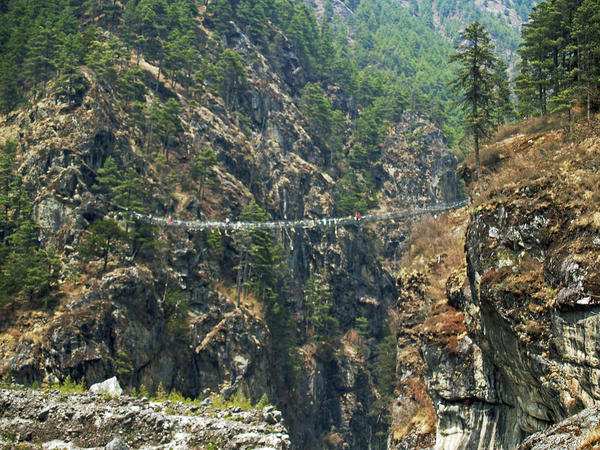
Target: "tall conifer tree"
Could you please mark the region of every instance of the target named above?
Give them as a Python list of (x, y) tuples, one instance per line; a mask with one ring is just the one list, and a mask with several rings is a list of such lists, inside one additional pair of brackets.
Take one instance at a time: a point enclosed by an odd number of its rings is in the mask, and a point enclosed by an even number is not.
[(489, 134), (493, 127), (491, 108), (493, 101), (493, 70), (497, 60), (493, 53), (494, 47), (485, 28), (477, 22), (473, 22), (461, 34), (462, 42), (456, 46), (457, 53), (450, 55), (450, 60), (461, 64), (456, 77), (450, 85), (453, 90), (461, 96), (460, 103), (466, 114), (466, 124), (469, 131), (474, 136), (474, 147), (477, 169), (477, 179), (481, 178), (480, 160), (479, 151), (480, 141)]

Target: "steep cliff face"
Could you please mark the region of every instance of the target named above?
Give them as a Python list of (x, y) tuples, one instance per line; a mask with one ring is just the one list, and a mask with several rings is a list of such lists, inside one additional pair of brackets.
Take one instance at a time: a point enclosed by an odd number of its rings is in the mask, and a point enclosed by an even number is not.
[(396, 307), (398, 312), (396, 368), (397, 382), (396, 396), (392, 411), (392, 422), (388, 448), (428, 448), (444, 440), (439, 431), (456, 429), (456, 425), (451, 422), (458, 411), (458, 399), (475, 384), (468, 367), (473, 358), (473, 348), (465, 328), (464, 315), (453, 302), (448, 300), (446, 285), (448, 278), (458, 278), (464, 269), (464, 233), (468, 224), (465, 209), (444, 214), (437, 218), (427, 218), (414, 223), (408, 241), (408, 250), (402, 261), (397, 283), (399, 296)]
[(595, 215), (596, 211), (594, 187), (598, 154), (598, 138), (592, 137), (573, 143), (559, 135), (548, 134), (520, 142), (522, 158), (526, 152), (532, 160), (540, 162), (538, 152), (552, 152), (552, 161), (545, 167), (540, 165), (535, 177), (516, 180), (514, 185), (500, 188), (487, 204), (473, 215), (466, 242), (468, 270), (471, 293), (464, 307), (472, 333), (495, 367), (499, 376), (500, 400), (511, 409), (511, 414), (504, 414), (505, 420), (511, 417), (523, 433), (535, 432), (597, 402), (595, 353), (596, 325), (595, 300), (598, 276)]
[[(295, 386), (284, 392), (276, 369), (279, 355), (273, 352), (273, 338), (262, 303), (251, 295), (238, 302), (235, 282), (241, 253), (235, 234), (214, 236), (177, 229), (157, 229), (152, 232), (156, 245), (139, 253), (127, 242), (117, 242), (107, 254), (105, 271), (102, 257), (83, 257), (80, 249), (89, 237), (90, 225), (117, 211), (98, 191), (99, 170), (113, 157), (120, 168), (134, 168), (153, 214), (191, 219), (237, 217), (252, 198), (274, 219), (332, 216), (339, 173), (326, 165), (327, 153), (314, 143), (297, 106), (299, 89), (305, 84), (303, 69), (283, 35), (276, 45), (282, 47), (276, 58), (266, 58), (232, 22), (220, 41), (241, 57), (247, 72), (248, 89), (237, 100), (248, 115), (243, 117), (210, 89), (192, 101), (177, 83), (157, 78), (160, 69), (141, 57), (139, 64), (145, 86), (143, 104), (175, 98), (179, 102), (182, 130), (167, 143), (169, 152), (149, 150), (151, 137), (132, 125), (131, 111), (124, 107), (117, 92), (88, 67), (79, 68), (85, 88), (75, 104), (53, 97), (51, 82), (46, 96), (1, 118), (0, 140), (13, 139), (18, 143), (18, 169), (33, 203), (33, 218), (40, 228), (40, 241), (60, 259), (60, 284), (51, 301), (41, 305), (19, 299), (3, 306), (0, 316), (0, 371), (24, 383), (50, 383), (70, 377), (93, 383), (116, 374), (124, 386), (175, 389), (191, 397), (212, 391), (228, 396), (240, 389), (256, 402), (265, 392), (294, 424), (292, 435), (298, 446), (363, 447), (386, 439), (375, 435), (386, 427), (371, 411), (378, 396), (369, 362), (381, 337), (390, 306), (395, 300), (393, 267), (402, 251), (405, 224), (387, 226), (380, 232), (368, 227), (299, 231), (276, 236), (292, 275), (289, 302), (299, 349)], [(391, 130), (377, 161), (381, 208), (394, 208), (422, 202), (452, 199), (456, 193), (455, 162), (440, 133), (427, 121), (411, 113)], [(341, 328), (332, 348), (317, 348), (305, 340), (309, 308), (303, 296), (304, 282), (314, 273), (322, 273), (331, 292), (333, 314)], [(198, 197), (199, 185), (188, 177), (195, 158), (202, 147), (212, 147), (219, 163), (215, 170), (220, 187), (208, 189), (204, 199)], [(180, 310), (172, 291), (184, 293), (188, 310)], [(367, 318), (368, 328), (357, 336), (356, 318)], [(211, 32), (199, 25), (197, 32), (207, 41)], [(340, 98), (340, 105), (352, 103), (339, 92)]]
[[(468, 229), (449, 223), (442, 217), (412, 232), (426, 235), (411, 238), (412, 247), (399, 278), (400, 297), (399, 306), (409, 326), (399, 334), (398, 371), (401, 392), (410, 383), (428, 387), (425, 399), (405, 394), (397, 398), (391, 447), (400, 448), (409, 442), (419, 446), (433, 443), (431, 427), (418, 427), (420, 415), (413, 412), (415, 405), (433, 405), (436, 426), (435, 448), (514, 448), (530, 435), (598, 403), (596, 353), (598, 258), (596, 208), (597, 190), (598, 138), (589, 128), (581, 127), (576, 138), (557, 131), (514, 135), (487, 147), (482, 154), (485, 177), (474, 192)], [(576, 418), (545, 437), (541, 435), (524, 443), (524, 448), (541, 448), (561, 441), (564, 427), (578, 428), (580, 421)], [(445, 268), (445, 256), (463, 253), (461, 239), (451, 240), (453, 233), (465, 233), (464, 245), (466, 265), (454, 262)], [(580, 445), (588, 437), (593, 442), (594, 412), (583, 417)], [(434, 246), (446, 240), (442, 248), (427, 251), (427, 235), (442, 235), (430, 244)]]

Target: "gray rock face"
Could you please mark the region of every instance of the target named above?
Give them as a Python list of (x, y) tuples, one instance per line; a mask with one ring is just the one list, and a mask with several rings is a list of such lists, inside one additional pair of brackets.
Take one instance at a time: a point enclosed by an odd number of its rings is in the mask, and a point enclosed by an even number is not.
[[(275, 393), (271, 339), (265, 320), (251, 306), (238, 308), (226, 288), (231, 285), (238, 256), (230, 235), (219, 239), (224, 248), (217, 263), (202, 236), (161, 230), (161, 248), (143, 263), (126, 247), (110, 255), (107, 271), (98, 279), (98, 261), (85, 262), (82, 279), (68, 286), (56, 309), (21, 313), (18, 321), (11, 315), (7, 322), (20, 322), (8, 334), (0, 358), (0, 370), (23, 382), (55, 382), (67, 376), (93, 384), (117, 374), (123, 387), (174, 388), (193, 398), (207, 389), (228, 394), (243, 388), (255, 401), (266, 392), (271, 400), (288, 405), (290, 416), (297, 416), (299, 442), (307, 448), (318, 446), (320, 437), (329, 433), (358, 447), (367, 445), (372, 430), (366, 424), (368, 410), (377, 397), (363, 359), (343, 355), (336, 359), (309, 356), (299, 380), (299, 396)], [(133, 167), (144, 176), (159, 213), (185, 217), (207, 215), (237, 218), (245, 205), (254, 198), (272, 218), (293, 218), (333, 214), (337, 172), (327, 164), (328, 154), (313, 141), (293, 97), (305, 83), (306, 75), (288, 38), (277, 34), (269, 61), (233, 23), (223, 41), (246, 61), (249, 90), (237, 99), (249, 123), (244, 123), (209, 92), (198, 102), (181, 102), (184, 132), (173, 138), (170, 160), (175, 177), (187, 172), (200, 147), (211, 147), (218, 158), (219, 191), (205, 196), (204, 204), (178, 195), (170, 197), (162, 175), (140, 150), (145, 146), (138, 132), (129, 126), (130, 118), (88, 68), (82, 72), (88, 87), (81, 104), (61, 113), (52, 97), (36, 102), (35, 111), (19, 111), (10, 123), (0, 123), (0, 137), (20, 137), (20, 169), (28, 190), (35, 194), (34, 217), (42, 229), (40, 242), (53, 247), (62, 259), (63, 274), (79, 272), (82, 259), (77, 251), (85, 240), (90, 223), (106, 215), (109, 207), (94, 194), (97, 172), (110, 155), (122, 166)], [(374, 335), (381, 335), (384, 319), (395, 298), (393, 267), (383, 265), (383, 259), (393, 260), (401, 254), (405, 225), (392, 224), (382, 229), (380, 238), (366, 229), (299, 231), (277, 238), (282, 244), (294, 278), (292, 312), (301, 329), (307, 314), (302, 293), (303, 284), (312, 273), (327, 273), (335, 305), (333, 312), (345, 333), (354, 327), (357, 317), (367, 317)], [(378, 186), (382, 186), (381, 207), (386, 208), (450, 197), (457, 191), (453, 175), (455, 163), (438, 130), (422, 119), (411, 114), (394, 129), (377, 162)], [(181, 290), (189, 298), (190, 310), (183, 326), (175, 334), (164, 299), (167, 289)], [(326, 89), (336, 105), (352, 115), (353, 99), (334, 85)], [(150, 79), (152, 66), (141, 64)], [(333, 7), (346, 8), (338, 0)]]
[(174, 448), (202, 448), (210, 443), (224, 449), (238, 449), (257, 448), (273, 450), (285, 450), (290, 448), (290, 440), (281, 418), (272, 408), (268, 412), (258, 411), (242, 411), (237, 408), (217, 410), (212, 407), (169, 402), (161, 403), (127, 397), (121, 397), (108, 400), (93, 394), (65, 394), (54, 390), (42, 391), (0, 389), (0, 428), (3, 432), (0, 438), (0, 445), (31, 444), (40, 445), (44, 448), (104, 448), (112, 450)]
[(410, 112), (405, 112), (394, 129), (392, 134), (386, 141), (381, 159), (376, 165), (379, 170), (382, 187), (383, 201), (388, 203), (390, 208), (400, 208), (410, 203), (435, 201), (448, 202), (454, 201), (457, 197), (457, 183), (455, 175), (457, 165), (456, 158), (449, 149), (443, 133), (430, 122), (417, 114)]
[(148, 272), (131, 267), (109, 272), (83, 296), (77, 296), (66, 305), (62, 314), (39, 317), (37, 326), (49, 338), (35, 343), (25, 341), (19, 344), (14, 353), (4, 353), (2, 362), (8, 365), (14, 377), (23, 382), (57, 381), (56, 374), (69, 375), (75, 380), (84, 377), (88, 383), (102, 382), (124, 367), (128, 369), (118, 377), (123, 385), (136, 386), (143, 384), (152, 392), (161, 382), (166, 390), (175, 388), (189, 397), (195, 397), (203, 390), (235, 392), (242, 385), (256, 400), (269, 390), (267, 383), (267, 347), (269, 340), (265, 324), (253, 317), (245, 310), (237, 310), (234, 303), (205, 289), (196, 289), (189, 304), (193, 315), (189, 324), (189, 341), (186, 346), (174, 341), (168, 330), (168, 319)]
[(575, 415), (552, 426), (544, 431), (536, 433), (527, 438), (518, 448), (520, 450), (552, 450), (556, 449), (575, 450), (590, 448), (597, 448), (600, 444), (600, 409), (596, 407), (586, 409)]
[(106, 445), (105, 450), (130, 450), (130, 447), (122, 440), (118, 438), (115, 438)]
[[(470, 341), (456, 363), (450, 358), (429, 348), (430, 386), (438, 414), (438, 448), (470, 448), (487, 441), (486, 448), (513, 448), (526, 437), (600, 402), (599, 371), (600, 318), (597, 304), (585, 293), (595, 289), (598, 277), (598, 249), (584, 243), (591, 240), (586, 229), (572, 226), (578, 214), (577, 208), (564, 205), (558, 207), (537, 197), (545, 189), (534, 190), (523, 189), (513, 198), (500, 204), (487, 205), (473, 215), (466, 239), (468, 284), (456, 287), (453, 304), (463, 310)], [(457, 379), (451, 375), (460, 371), (463, 375)]]
[(493, 367), (488, 358), (482, 351), (467, 335), (459, 339), (457, 353), (453, 354), (445, 349), (431, 343), (424, 345), (423, 354), (427, 373), (426, 377), (428, 390), (432, 398), (437, 415), (436, 450), (481, 448), (496, 449), (515, 448), (526, 435), (519, 427), (515, 415), (511, 413), (511, 408), (503, 404), (500, 400), (498, 373)]

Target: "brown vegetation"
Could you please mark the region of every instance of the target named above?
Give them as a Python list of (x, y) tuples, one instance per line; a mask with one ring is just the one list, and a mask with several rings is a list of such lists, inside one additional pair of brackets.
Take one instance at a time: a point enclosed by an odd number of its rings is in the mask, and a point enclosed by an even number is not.
[(464, 236), (468, 221), (467, 208), (456, 211), (448, 212), (436, 217), (425, 217), (413, 223), (408, 243), (409, 249), (402, 259), (399, 280), (400, 323), (402, 332), (398, 342), (399, 350), (397, 356), (399, 373), (410, 374), (399, 381), (397, 402), (393, 409), (391, 433), (392, 438), (400, 447), (407, 446), (429, 447), (435, 442), (436, 414), (423, 377), (424, 365), (420, 350), (423, 339), (441, 346), (451, 353), (457, 353), (460, 336), (465, 333), (464, 314), (448, 304), (446, 296), (446, 284), (449, 277), (458, 270), (464, 275), (465, 269)]
[(600, 449), (600, 424), (598, 424), (595, 429), (594, 429), (587, 435), (585, 439), (581, 444), (580, 448), (581, 450), (594, 449)]
[(427, 216), (413, 223), (411, 234), (408, 240), (409, 250), (404, 256), (401, 263), (402, 273), (421, 272), (427, 277), (424, 286), (425, 295), (431, 298), (434, 302), (445, 301), (446, 282), (452, 270), (465, 269), (464, 236), (467, 223), (467, 209), (463, 209), (445, 213), (439, 216)]
[[(583, 200), (588, 204), (599, 201), (600, 194), (598, 169), (600, 165), (600, 148), (596, 130), (600, 118), (596, 116), (589, 126), (586, 122), (576, 123), (570, 135), (564, 128), (560, 128), (561, 119), (556, 117), (548, 118), (533, 118), (515, 125), (508, 125), (499, 130), (495, 138), (481, 150), (483, 179), (478, 187), (473, 186), (472, 206), (477, 207), (491, 200), (498, 202), (511, 196), (527, 183), (533, 191), (548, 191), (548, 200), (559, 200), (568, 204), (573, 201)], [(473, 171), (475, 163), (473, 155), (469, 155), (463, 163), (461, 170), (465, 174)]]

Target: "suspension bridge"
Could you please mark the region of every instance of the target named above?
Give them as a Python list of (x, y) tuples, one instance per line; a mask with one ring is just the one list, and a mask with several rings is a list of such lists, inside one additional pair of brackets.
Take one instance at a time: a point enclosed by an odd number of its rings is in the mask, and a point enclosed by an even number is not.
[(461, 208), (470, 205), (470, 200), (466, 198), (454, 202), (446, 203), (435, 203), (424, 206), (409, 207), (405, 209), (382, 212), (375, 212), (363, 215), (357, 214), (353, 216), (337, 217), (306, 218), (291, 220), (271, 220), (262, 222), (232, 221), (228, 219), (220, 221), (186, 220), (175, 218), (171, 216), (165, 217), (157, 217), (151, 214), (143, 214), (110, 202), (105, 201), (121, 211), (114, 213), (109, 213), (107, 217), (123, 220), (128, 217), (154, 225), (165, 227), (180, 228), (194, 231), (215, 230), (245, 231), (252, 230), (311, 229), (340, 227), (368, 223), (385, 222), (430, 214), (434, 214)]

